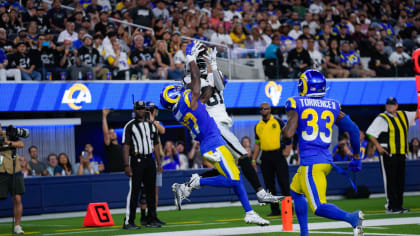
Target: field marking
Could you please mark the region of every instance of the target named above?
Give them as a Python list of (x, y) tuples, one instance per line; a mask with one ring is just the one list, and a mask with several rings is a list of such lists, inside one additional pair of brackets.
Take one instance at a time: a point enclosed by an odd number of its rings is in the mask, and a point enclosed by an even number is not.
[[(420, 236), (417, 234), (400, 234), (382, 233), (368, 233), (364, 232), (364, 235), (371, 235), (388, 236)], [(331, 234), (338, 235), (336, 234), (349, 235), (353, 235), (353, 232), (341, 232), (323, 231), (310, 231), (311, 234)]]
[[(272, 226), (266, 226), (262, 227), (258, 226), (238, 227), (212, 229), (198, 230), (180, 231), (170, 232), (170, 236), (194, 236), (198, 235), (203, 236), (226, 235), (251, 234), (267, 233), (278, 232), (282, 232), (282, 225), (274, 225)], [(420, 217), (407, 217), (405, 218), (374, 219), (364, 221), (364, 226), (380, 226), (397, 225), (416, 224), (420, 221)], [(345, 222), (323, 222), (321, 223), (310, 223), (309, 228), (311, 231), (321, 229), (329, 229), (350, 228), (349, 224)], [(160, 232), (158, 233), (132, 234), (129, 236), (164, 236), (168, 235), (168, 232)], [(402, 234), (392, 234), (364, 233), (367, 235), (392, 235), (394, 236)], [(299, 232), (299, 227), (298, 223), (293, 225), (294, 230), (291, 232)]]
[(169, 225), (178, 224), (195, 224), (202, 223), (202, 221), (186, 221), (182, 222), (170, 222), (166, 223)]
[(379, 230), (389, 229), (386, 227), (372, 226), (367, 226), (363, 228), (376, 229), (381, 229)]
[[(40, 232), (26, 232), (25, 230), (25, 234), (40, 234)], [(4, 234), (3, 233), (1, 234), (0, 235), (1, 236), (11, 236), (12, 234), (11, 233), (7, 234), (8, 233)]]
[[(42, 234), (45, 235), (63, 235), (74, 234), (85, 233), (100, 232), (117, 231), (120, 229), (104, 229), (102, 230), (88, 230), (73, 232), (62, 232), (52, 233)], [(25, 233), (26, 235), (26, 232)]]

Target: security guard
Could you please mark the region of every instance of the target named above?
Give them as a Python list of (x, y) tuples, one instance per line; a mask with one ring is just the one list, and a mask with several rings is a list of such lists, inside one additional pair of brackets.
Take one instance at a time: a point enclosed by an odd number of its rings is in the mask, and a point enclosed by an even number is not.
[(384, 186), (387, 199), (387, 204), (385, 205), (387, 214), (403, 213), (408, 212), (408, 209), (402, 207), (403, 205), (403, 197), (405, 178), (405, 161), (408, 150), (408, 141), (407, 136), (409, 126), (413, 126), (416, 125), (416, 119), (418, 119), (418, 112), (402, 111), (398, 110), (398, 104), (396, 98), (392, 97), (389, 97), (386, 102), (386, 111), (378, 115), (369, 127), (366, 132), (369, 139), (375, 146), (380, 156), (381, 168), (384, 182)]
[[(25, 190), (24, 181), (20, 166), (19, 161), (15, 160), (15, 168), (13, 168), (13, 155), (15, 155), (14, 149), (19, 148), (23, 148), (24, 146), (23, 142), (17, 138), (11, 138), (7, 137), (5, 133), (0, 128), (0, 134), (2, 141), (0, 148), (0, 200), (6, 199), (9, 193), (11, 193), (13, 202), (13, 206), (15, 214), (15, 219), (14, 234), (23, 234), (24, 232), (20, 225), (23, 208), (21, 199), (21, 195), (24, 194)], [(13, 182), (13, 176), (14, 175), (15, 179)]]
[[(261, 167), (264, 180), (267, 189), (274, 195), (276, 195), (275, 181), (275, 177), (277, 174), (277, 179), (283, 196), (290, 196), (289, 175), (288, 166), (286, 158), (289, 154), (291, 147), (291, 145), (281, 148), (280, 140), (281, 130), (284, 126), (284, 122), (274, 117), (271, 113), (271, 106), (265, 102), (260, 105), (260, 111), (262, 118), (259, 123), (255, 127), (255, 140), (254, 151), (252, 159), (252, 163), (257, 172), (256, 161), (261, 149), (262, 150), (261, 161)], [(271, 213), (267, 216), (273, 216), (280, 215), (279, 203), (271, 203)]]
[[(142, 182), (146, 193), (146, 198), (148, 210), (148, 218), (146, 227), (159, 227), (162, 225), (157, 221), (155, 196), (156, 186), (156, 172), (162, 173), (162, 169), (160, 159), (158, 135), (158, 131), (156, 127), (152, 122), (148, 120), (146, 113), (146, 103), (143, 101), (136, 101), (133, 108), (135, 114), (135, 118), (127, 123), (124, 128), (123, 135), (123, 158), (125, 174), (130, 178), (126, 209), (127, 208), (123, 229), (136, 229), (141, 228), (134, 223), (137, 205), (139, 201), (139, 193)], [(152, 153), (156, 156), (154, 160)]]

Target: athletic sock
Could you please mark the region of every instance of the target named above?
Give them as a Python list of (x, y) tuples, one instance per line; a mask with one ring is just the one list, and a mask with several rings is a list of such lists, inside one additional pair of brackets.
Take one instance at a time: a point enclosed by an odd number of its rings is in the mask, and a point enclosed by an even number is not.
[(142, 219), (144, 217), (146, 217), (146, 210), (145, 209), (141, 209), (141, 215)]
[(262, 187), (254, 168), (253, 167), (250, 159), (247, 155), (246, 157), (241, 158), (238, 160), (238, 164), (241, 168), (242, 172), (245, 177), (249, 182), (257, 193), (258, 189)]
[(252, 211), (252, 208), (249, 202), (248, 196), (243, 184), (242, 180), (241, 179), (238, 181), (231, 181), (235, 183), (234, 188), (234, 190), (238, 197), (246, 213), (247, 212)]
[(228, 187), (232, 187), (233, 185), (232, 181), (229, 180), (225, 177), (221, 175), (219, 175), (217, 176), (204, 178), (200, 178), (200, 185), (203, 186), (207, 185), (211, 186)]
[(300, 227), (300, 235), (303, 236), (309, 236), (308, 227), (308, 205), (306, 200), (303, 194), (299, 194), (293, 191), (291, 191), (291, 195), (294, 201), (294, 205), (296, 214)]
[(358, 213), (356, 212), (357, 213), (357, 217), (355, 217), (355, 213), (349, 213), (342, 210), (333, 204), (325, 203), (323, 204), (322, 204), (316, 209), (315, 214), (319, 216), (325, 217), (330, 219), (339, 220), (345, 221), (349, 223), (354, 227), (358, 226), (357, 225), (358, 219)]

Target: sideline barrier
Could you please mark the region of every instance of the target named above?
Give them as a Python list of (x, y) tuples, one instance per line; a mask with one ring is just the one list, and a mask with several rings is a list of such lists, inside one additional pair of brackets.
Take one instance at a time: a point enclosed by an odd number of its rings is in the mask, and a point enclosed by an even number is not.
[[(128, 177), (121, 173), (112, 173), (89, 176), (65, 176), (25, 178), (25, 183), (26, 191), (22, 198), (24, 215), (76, 211), (82, 211), (86, 210), (89, 203), (96, 202), (107, 202), (110, 208), (124, 208), (126, 205), (126, 201), (128, 189)], [(349, 174), (357, 185), (366, 185), (372, 193), (384, 193), (383, 182), (378, 161), (369, 163), (363, 163), (363, 170), (357, 174)], [(172, 171), (165, 171), (163, 174), (163, 186), (159, 191), (159, 205), (173, 205), (173, 194), (171, 190), (171, 185), (175, 182), (181, 183), (188, 181), (192, 173), (200, 173), (205, 171), (205, 169), (200, 170)], [(218, 188), (205, 186), (205, 187), (194, 191), (190, 198), (192, 203), (212, 202), (221, 201), (236, 201), (238, 200), (233, 190), (228, 188)], [(327, 195), (343, 195), (350, 186), (349, 181), (342, 175), (333, 170), (328, 176), (328, 184)], [(406, 162), (406, 176), (405, 191), (420, 191), (420, 178), (417, 177), (420, 170), (420, 160)], [(12, 202), (10, 197), (6, 200), (0, 201), (0, 217), (12, 216)], [(246, 179), (244, 182), (249, 199), (256, 199), (255, 192)], [(289, 171), (290, 178), (296, 173), (298, 166), (290, 166)], [(347, 169), (348, 163), (338, 164), (342, 168)], [(261, 171), (257, 172), (261, 182), (264, 183), (261, 175)]]
[[(166, 85), (173, 84), (175, 81), (129, 81), (125, 82), (115, 81), (108, 82), (84, 81), (82, 82), (25, 82), (15, 83), (8, 82), (0, 83), (0, 92), (2, 96), (0, 103), (0, 112), (23, 111), (46, 111), (101, 110), (105, 107), (117, 110), (132, 110), (132, 95), (137, 99), (151, 101), (160, 105), (159, 94)], [(358, 80), (334, 79), (328, 80), (326, 97), (338, 100), (343, 106), (362, 105), (384, 105), (387, 97), (392, 96), (398, 98), (398, 104), (417, 104), (416, 84), (414, 79), (385, 80), (370, 80), (356, 79)], [(258, 107), (263, 102), (269, 102), (274, 107), (283, 107), (288, 97), (298, 95), (296, 79), (285, 81), (230, 81), (226, 86), (224, 94), (224, 102), (227, 108), (239, 108)]]

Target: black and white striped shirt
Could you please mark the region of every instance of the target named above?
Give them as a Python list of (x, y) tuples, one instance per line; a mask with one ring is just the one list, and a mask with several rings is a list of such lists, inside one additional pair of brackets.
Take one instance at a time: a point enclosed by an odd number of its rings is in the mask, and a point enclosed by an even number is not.
[(130, 155), (134, 156), (137, 155), (147, 155), (153, 153), (153, 147), (159, 143), (158, 136), (158, 132), (156, 126), (152, 122), (148, 121), (143, 122), (133, 119), (126, 124), (124, 128), (123, 133), (122, 143), (130, 145)]

